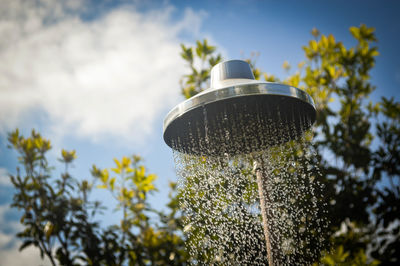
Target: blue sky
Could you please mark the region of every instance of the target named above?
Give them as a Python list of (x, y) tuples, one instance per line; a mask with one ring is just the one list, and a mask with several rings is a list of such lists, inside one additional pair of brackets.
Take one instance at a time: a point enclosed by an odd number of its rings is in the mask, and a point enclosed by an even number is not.
[[(0, 7), (0, 76), (0, 249), (1, 265), (23, 265), (26, 261), (38, 263), (38, 254), (33, 249), (23, 253), (16, 260), (15, 254), (19, 243), (13, 236), (18, 229), (18, 212), (10, 210), (8, 206), (13, 192), (7, 178), (7, 172), (15, 173), (16, 153), (6, 148), (6, 133), (17, 127), (27, 135), (33, 127), (53, 141), (53, 150), (49, 155), (51, 161), (56, 167), (61, 148), (76, 150), (78, 157), (70, 173), (78, 178), (90, 178), (89, 169), (93, 163), (101, 167), (112, 167), (112, 159), (134, 154), (141, 155), (148, 170), (158, 175), (157, 186), (160, 191), (150, 198), (153, 205), (162, 210), (167, 200), (168, 180), (176, 180), (171, 150), (162, 141), (162, 122), (165, 115), (173, 106), (184, 99), (180, 94), (179, 79), (187, 70), (179, 55), (181, 42), (191, 46), (198, 39), (206, 38), (219, 49), (225, 59), (241, 59), (249, 57), (251, 52), (260, 52), (256, 65), (266, 72), (285, 77), (281, 64), (286, 60), (294, 66), (304, 58), (301, 47), (311, 39), (310, 31), (314, 26), (324, 34), (332, 34), (347, 45), (355, 44), (347, 28), (363, 23), (376, 28), (380, 55), (372, 72), (372, 83), (377, 86), (372, 99), (377, 100), (382, 96), (400, 98), (400, 51), (400, 20), (398, 14), (400, 3), (395, 1), (179, 1), (10, 1), (2, 0)], [(97, 192), (95, 197), (104, 199), (106, 205), (112, 206), (108, 194)], [(118, 215), (113, 218), (102, 217), (105, 225), (118, 221)]]

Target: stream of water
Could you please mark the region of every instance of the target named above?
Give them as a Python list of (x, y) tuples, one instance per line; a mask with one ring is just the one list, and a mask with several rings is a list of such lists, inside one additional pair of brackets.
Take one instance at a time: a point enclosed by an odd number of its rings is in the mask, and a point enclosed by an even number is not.
[[(265, 135), (265, 139), (258, 137), (254, 140), (244, 140), (250, 148), (242, 153), (203, 156), (174, 151), (176, 171), (179, 177), (178, 185), (181, 205), (184, 216), (186, 241), (192, 264), (205, 265), (265, 265), (269, 262), (274, 265), (310, 265), (317, 259), (324, 248), (325, 239), (323, 233), (328, 225), (323, 198), (323, 186), (320, 181), (317, 157), (311, 142), (312, 138), (312, 130), (307, 131), (295, 140), (282, 143), (282, 138), (284, 134), (295, 135), (292, 131), (298, 130), (295, 124), (281, 125), (282, 129), (273, 123)], [(261, 129), (256, 127), (263, 122), (259, 120), (250, 125), (232, 125), (230, 130), (238, 128), (245, 134), (256, 130), (266, 130), (265, 126)], [(218, 138), (230, 140), (230, 132), (223, 129), (215, 130), (207, 132), (207, 138), (217, 138), (211, 134), (218, 134)], [(260, 150), (252, 149), (253, 145), (259, 146), (265, 142), (282, 144), (276, 145), (268, 145), (268, 148)], [(257, 173), (261, 181), (258, 186), (257, 182)], [(311, 123), (304, 118), (303, 124)], [(261, 201), (265, 206), (260, 206)], [(213, 126), (211, 122), (207, 126)], [(227, 142), (221, 141), (221, 145)], [(262, 216), (261, 210), (265, 210)], [(247, 150), (258, 150), (252, 152)]]

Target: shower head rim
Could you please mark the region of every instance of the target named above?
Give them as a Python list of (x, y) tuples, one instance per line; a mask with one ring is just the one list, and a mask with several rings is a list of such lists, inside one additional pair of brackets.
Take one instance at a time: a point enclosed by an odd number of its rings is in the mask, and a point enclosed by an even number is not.
[(304, 91), (293, 86), (278, 83), (268, 82), (254, 82), (252, 79), (250, 82), (221, 88), (213, 89), (208, 89), (194, 96), (175, 106), (165, 117), (163, 125), (163, 136), (171, 123), (184, 114), (199, 107), (215, 102), (238, 97), (255, 96), (259, 95), (264, 96), (272, 95), (277, 96), (281, 96), (295, 98), (308, 104), (315, 110), (315, 105), (311, 96)]

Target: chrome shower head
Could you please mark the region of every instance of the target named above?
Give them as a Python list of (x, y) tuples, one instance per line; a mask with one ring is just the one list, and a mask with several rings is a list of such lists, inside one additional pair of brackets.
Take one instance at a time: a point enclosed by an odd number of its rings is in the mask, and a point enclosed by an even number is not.
[(164, 121), (163, 136), (167, 145), (177, 151), (190, 154), (218, 156), (226, 154), (234, 155), (262, 150), (274, 145), (286, 142), (297, 138), (315, 122), (316, 112), (313, 100), (306, 92), (292, 86), (255, 80), (249, 64), (240, 60), (230, 60), (218, 64), (211, 70), (211, 88), (204, 91), (179, 104), (168, 113)]

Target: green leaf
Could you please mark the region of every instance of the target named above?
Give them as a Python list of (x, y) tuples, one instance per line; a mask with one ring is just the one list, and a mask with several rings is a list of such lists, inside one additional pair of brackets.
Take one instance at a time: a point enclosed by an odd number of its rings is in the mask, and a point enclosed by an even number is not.
[(196, 42), (197, 46), (196, 49), (196, 53), (198, 57), (202, 58), (202, 54), (203, 48), (202, 43), (199, 41)]
[(192, 64), (193, 60), (193, 53), (192, 48), (186, 48), (182, 43), (181, 45), (182, 51), (181, 53), (181, 57), (187, 61), (191, 64)]
[(92, 176), (99, 178), (101, 177), (101, 171), (100, 169), (95, 166), (97, 165), (92, 165), (92, 167), (91, 172)]

